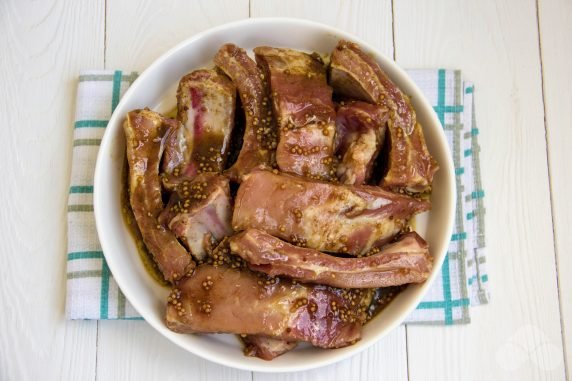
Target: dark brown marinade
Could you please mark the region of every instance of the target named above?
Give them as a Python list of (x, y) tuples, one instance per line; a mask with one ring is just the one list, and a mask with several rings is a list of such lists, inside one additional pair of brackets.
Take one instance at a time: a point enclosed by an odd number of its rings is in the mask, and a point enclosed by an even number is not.
[(235, 119), (234, 123), (234, 127), (231, 133), (229, 152), (226, 163), (225, 168), (226, 169), (230, 168), (237, 160), (241, 149), (243, 144), (243, 138), (245, 130), (245, 125), (246, 123), (244, 110), (241, 102), (240, 97), (236, 97)]
[(388, 168), (389, 156), (389, 152), (391, 148), (391, 145), (389, 137), (389, 133), (386, 128), (385, 134), (384, 141), (379, 153), (373, 164), (372, 175), (368, 182), (369, 185), (375, 185), (379, 184), (387, 173)]
[(221, 166), (220, 161), (224, 162), (226, 158), (222, 157), (220, 151), (219, 153), (220, 148), (223, 144), (225, 136), (224, 134), (209, 134), (208, 137), (202, 137), (199, 145), (193, 146), (192, 155), (192, 160), (197, 163), (199, 163), (198, 173), (211, 172), (221, 172), (224, 168)]
[(374, 318), (392, 302), (408, 285), (401, 285), (403, 286), (398, 286), (379, 288), (375, 290), (372, 301), (369, 308), (367, 312), (367, 320), (366, 324)]

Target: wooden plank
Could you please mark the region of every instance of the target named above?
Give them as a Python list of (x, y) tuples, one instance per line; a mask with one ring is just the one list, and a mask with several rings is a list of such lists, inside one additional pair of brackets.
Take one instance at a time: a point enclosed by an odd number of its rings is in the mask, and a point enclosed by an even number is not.
[(71, 159), (74, 103), (77, 75), (81, 68), (102, 67), (104, 42), (104, 0), (81, 2), (69, 0), (56, 0), (34, 3), (13, 0), (0, 2), (0, 95), (0, 137), (4, 147), (0, 152), (2, 185), (0, 191), (3, 204), (0, 214), (2, 264), (0, 270), (0, 380), (26, 380), (93, 379), (95, 371), (96, 322), (66, 322), (64, 317), (65, 297), (66, 209)]
[(355, 1), (331, 0), (306, 1), (300, 0), (287, 1), (273, 0), (251, 0), (250, 7), (251, 17), (289, 17), (307, 19), (336, 27), (347, 32), (352, 33), (364, 39), (389, 57), (393, 57), (392, 18), (391, 0), (378, 1), (372, 0), (359, 0)]
[[(251, 0), (251, 17), (270, 17), (275, 16), (304, 18), (334, 26), (363, 38), (390, 57), (393, 53), (392, 31), (391, 4), (390, 0), (378, 1), (373, 0), (361, 1), (333, 1), (329, 0), (311, 1)], [(261, 373), (254, 373), (254, 380), (317, 380), (371, 380), (375, 379), (402, 380), (407, 379), (406, 336), (405, 327), (400, 327), (384, 339), (369, 349), (345, 361), (327, 367), (312, 371), (289, 374), (272, 375)]]
[[(179, 1), (175, 2), (122, 0), (107, 3), (107, 19), (106, 68), (142, 71), (155, 59), (176, 44), (198, 32), (226, 22), (248, 17), (248, 0), (210, 0), (191, 2)], [(214, 364), (192, 355), (169, 342), (144, 323), (134, 322), (100, 322), (98, 346), (97, 378), (103, 380), (115, 380), (132, 379), (145, 380), (191, 378), (201, 380), (251, 380), (251, 373), (239, 371)]]
[(210, 362), (192, 354), (176, 346), (162, 336), (145, 322), (123, 321), (100, 321), (98, 348), (97, 380), (182, 380), (186, 379), (199, 380), (249, 381), (252, 379), (251, 372), (237, 370)]
[(163, 53), (185, 39), (199, 32), (220, 24), (248, 17), (248, 0), (212, 0), (190, 1), (169, 1), (147, 0), (141, 1), (125, 0), (107, 2), (106, 68), (142, 71)]
[[(492, 300), (489, 306), (471, 309), (473, 321), (469, 326), (451, 327), (408, 327), (409, 376), (411, 380), (474, 379), (564, 379), (564, 371), (554, 253), (542, 101), (541, 81), (535, 4), (533, 0), (518, 2), (508, 0), (498, 1), (462, 2), (447, 0), (432, 2), (407, 1), (395, 2), (395, 38), (397, 62), (406, 67), (445, 67), (462, 69), (465, 77), (475, 82), (477, 119), (481, 149), (483, 182), (486, 190), (488, 253)], [(566, 41), (559, 30), (558, 37), (565, 45)]]
[(570, 378), (570, 367), (572, 363), (572, 279), (567, 275), (572, 269), (572, 257), (569, 253), (572, 243), (572, 237), (569, 233), (569, 228), (572, 224), (572, 203), (568, 197), (572, 192), (572, 180), (570, 174), (570, 161), (569, 150), (572, 145), (572, 110), (570, 106), (572, 102), (572, 73), (569, 66), (572, 61), (572, 53), (569, 42), (572, 41), (572, 29), (569, 24), (572, 17), (572, 3), (564, 0), (539, 2), (539, 16), (540, 36), (544, 83), (545, 119), (547, 134), (552, 193), (552, 207), (557, 252), (561, 309), (568, 373)]

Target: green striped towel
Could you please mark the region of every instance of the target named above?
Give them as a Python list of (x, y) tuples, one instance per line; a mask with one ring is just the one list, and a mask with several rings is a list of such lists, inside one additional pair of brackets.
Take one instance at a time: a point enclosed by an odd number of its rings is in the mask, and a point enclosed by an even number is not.
[[(484, 192), (480, 178), (478, 134), (474, 114), (474, 85), (463, 80), (460, 71), (440, 70), (413, 70), (407, 71), (427, 96), (445, 129), (455, 164), (458, 195), (455, 228), (441, 273), (419, 306), (405, 321), (409, 324), (451, 324), (466, 323), (470, 322), (469, 307), (487, 303), (489, 298), (484, 250)], [(108, 121), (121, 96), (137, 77), (136, 73), (125, 74), (120, 71), (86, 71), (79, 76), (74, 129), (73, 160), (68, 206), (67, 296), (66, 305), (67, 317), (71, 319), (141, 319), (121, 293), (105, 261), (98, 239), (94, 220), (92, 199), (93, 185), (93, 173), (98, 149)]]

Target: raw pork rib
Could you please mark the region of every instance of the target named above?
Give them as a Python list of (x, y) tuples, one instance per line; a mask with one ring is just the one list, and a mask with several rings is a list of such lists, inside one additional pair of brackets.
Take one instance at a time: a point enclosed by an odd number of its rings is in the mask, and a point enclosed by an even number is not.
[(196, 259), (203, 260), (207, 252), (226, 236), (232, 234), (231, 222), (232, 208), (232, 201), (230, 195), (229, 180), (224, 175), (212, 173), (201, 173), (191, 180), (185, 180), (178, 184), (176, 191), (172, 193), (168, 204), (160, 218), (160, 222), (166, 225), (187, 247)]
[(327, 285), (344, 288), (373, 288), (394, 286), (425, 281), (429, 275), (432, 267), (432, 260), (429, 254), (427, 243), (414, 232), (404, 234), (398, 241), (381, 248), (379, 252), (363, 258), (339, 258), (313, 249), (301, 248), (290, 244), (259, 230), (251, 229), (230, 238), (230, 248), (232, 252), (239, 255), (247, 262), (250, 269), (265, 273), (271, 276), (285, 276), (300, 281)]
[(376, 186), (361, 185), (357, 186), (338, 185), (265, 170), (257, 169), (245, 177), (237, 193), (231, 226), (236, 231), (255, 228), (295, 244), (323, 251), (346, 253), (352, 255), (361, 255), (388, 242), (405, 227), (407, 222), (413, 215), (430, 209), (430, 202), (384, 190)]
[(381, 185), (391, 190), (413, 192), (424, 192), (430, 190), (434, 174), (438, 169), (438, 165), (427, 150), (421, 125), (417, 122), (415, 112), (408, 97), (393, 83), (372, 57), (363, 52), (357, 45), (348, 41), (341, 40), (331, 54), (330, 82), (335, 92), (348, 97), (387, 107), (391, 113), (388, 123), (390, 146), (387, 172), (382, 180)]
[(363, 184), (368, 181), (372, 173), (373, 165), (383, 145), (386, 131), (386, 126), (389, 115), (385, 107), (358, 101), (351, 101), (342, 105), (337, 109), (336, 126), (336, 155), (340, 156), (341, 160), (337, 168), (338, 179), (345, 184), (356, 185)]
[(268, 87), (264, 80), (264, 76), (253, 60), (248, 56), (244, 50), (232, 44), (226, 44), (221, 47), (214, 58), (214, 63), (229, 76), (237, 87), (246, 119), (246, 123), (242, 146), (236, 162), (226, 171), (233, 181), (238, 181), (253, 168), (263, 164), (271, 165), (273, 161), (273, 151), (276, 147), (276, 134), (268, 93)]
[(126, 143), (127, 159), (129, 167), (129, 187), (130, 203), (136, 220), (146, 246), (153, 256), (166, 281), (174, 281), (186, 274), (194, 268), (194, 263), (191, 256), (179, 242), (173, 233), (158, 222), (158, 218), (163, 209), (163, 204), (161, 194), (161, 183), (159, 177), (159, 164), (163, 148), (164, 135), (179, 122), (175, 120), (164, 118), (160, 114), (147, 110), (136, 110), (129, 112), (123, 126), (126, 137)]
[(258, 357), (267, 360), (271, 360), (295, 348), (298, 342), (291, 342), (279, 339), (269, 338), (271, 337), (247, 335), (247, 336), (241, 338), (245, 345), (245, 354), (248, 356)]
[(169, 297), (166, 314), (166, 326), (177, 333), (232, 333), (264, 336), (292, 342), (307, 341), (315, 346), (323, 348), (336, 348), (350, 345), (361, 338), (361, 327), (367, 316), (366, 311), (371, 299), (370, 291), (336, 289), (327, 286), (295, 284), (285, 279), (261, 277), (247, 269), (238, 270), (222, 266), (200, 265), (191, 276), (183, 279), (172, 291)]
[(254, 49), (257, 61), (265, 74), (269, 79), (273, 105), (279, 129), (279, 141), (276, 150), (276, 162), (281, 171), (319, 179), (329, 179), (335, 177), (333, 167), (333, 147), (335, 131), (335, 111), (332, 99), (332, 90), (327, 83), (325, 67), (320, 59), (305, 53), (293, 50), (268, 47), (258, 47)]
[[(197, 173), (208, 172), (222, 172), (229, 152), (230, 138), (234, 125), (234, 113), (236, 101), (236, 89), (233, 83), (225, 75), (213, 70), (197, 70), (186, 75), (180, 80), (177, 92), (177, 104), (178, 108), (177, 117), (181, 124), (172, 132), (167, 140), (162, 167), (163, 172), (188, 179), (194, 177)], [(167, 181), (167, 187), (171, 184)]]

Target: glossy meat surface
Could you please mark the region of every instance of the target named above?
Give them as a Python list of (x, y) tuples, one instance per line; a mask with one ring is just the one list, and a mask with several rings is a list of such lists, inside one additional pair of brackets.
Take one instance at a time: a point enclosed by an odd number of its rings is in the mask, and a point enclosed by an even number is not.
[(430, 257), (427, 243), (414, 232), (404, 234), (398, 241), (381, 248), (379, 252), (366, 257), (358, 258), (342, 258), (323, 253), (314, 249), (301, 248), (290, 244), (257, 229), (251, 229), (229, 238), (231, 252), (240, 255), (248, 264), (249, 268), (255, 271), (263, 272), (271, 276), (285, 276), (303, 282), (322, 284), (343, 288), (375, 288), (401, 285), (411, 283), (419, 283), (425, 281), (429, 275), (432, 267), (432, 258)]
[(364, 255), (373, 248), (383, 245), (404, 228), (408, 219), (415, 214), (431, 209), (429, 202), (403, 195), (393, 193), (374, 186), (350, 186), (310, 180), (295, 176), (257, 169), (246, 176), (238, 190), (233, 214), (232, 225), (235, 231), (256, 228), (295, 244), (323, 251), (347, 253), (353, 255)]
[(171, 133), (166, 143), (162, 169), (164, 173), (179, 175), (186, 178), (193, 178), (197, 173), (208, 172), (222, 172), (229, 152), (230, 138), (234, 124), (234, 113), (236, 101), (236, 89), (233, 83), (224, 75), (214, 70), (196, 70), (181, 78), (177, 92), (177, 118), (181, 123), (177, 129)]
[(258, 336), (248, 335), (241, 338), (245, 345), (244, 353), (248, 356), (257, 357), (266, 360), (271, 360), (295, 348), (298, 343), (262, 336)]
[(421, 192), (430, 190), (434, 173), (438, 170), (438, 165), (428, 152), (424, 139), (421, 125), (417, 122), (415, 112), (408, 97), (393, 83), (373, 58), (361, 50), (358, 45), (342, 39), (332, 53), (330, 72), (330, 82), (335, 92), (353, 98), (387, 107), (390, 113), (388, 124), (390, 147), (387, 172), (382, 181), (381, 185), (394, 191)]
[(219, 174), (210, 172), (211, 173), (201, 173), (191, 180), (186, 180), (180, 183), (171, 195), (168, 205), (160, 217), (160, 222), (166, 225), (185, 245), (196, 259), (201, 260), (205, 258), (207, 252), (226, 236), (232, 234), (231, 222), (232, 210), (232, 203), (228, 178)]
[(357, 290), (343, 290), (321, 285), (304, 285), (277, 278), (268, 278), (245, 269), (233, 269), (223, 266), (200, 265), (191, 276), (183, 279), (170, 294), (166, 314), (166, 326), (177, 333), (234, 333), (250, 335), (258, 335), (291, 341), (307, 341), (316, 346), (324, 348), (336, 348), (349, 345), (360, 339), (362, 324), (366, 317), (367, 306), (361, 302), (370, 300), (370, 293)]
[(158, 114), (149, 110), (135, 110), (128, 113), (123, 126), (126, 138), (126, 148), (129, 173), (128, 177), (130, 202), (132, 209), (144, 242), (157, 264), (165, 279), (169, 281), (175, 280), (193, 269), (194, 263), (189, 253), (178, 241), (173, 233), (157, 221), (163, 207), (161, 195), (161, 185), (159, 177), (159, 164), (162, 152), (165, 135), (177, 122), (173, 120), (165, 118)]
[(355, 185), (364, 184), (371, 176), (374, 163), (380, 151), (384, 141), (387, 121), (389, 115), (385, 107), (358, 101), (344, 103), (338, 108), (336, 119), (336, 153), (341, 159), (337, 169), (337, 175), (340, 182), (344, 184)]
[(332, 90), (327, 83), (325, 66), (317, 57), (299, 51), (269, 47), (258, 47), (254, 49), (257, 61), (269, 79), (273, 105), (279, 128), (279, 140), (276, 152), (276, 162), (281, 171), (321, 179), (329, 179), (334, 177), (332, 165), (333, 147), (335, 131), (335, 112), (332, 100)]
[(236, 162), (227, 170), (228, 174), (234, 181), (238, 181), (253, 168), (262, 164), (272, 165), (273, 159), (273, 151), (276, 147), (276, 133), (268, 93), (268, 86), (261, 71), (253, 60), (248, 56), (244, 50), (232, 44), (226, 44), (221, 47), (214, 58), (215, 64), (231, 78), (238, 90), (246, 120), (242, 146)]

